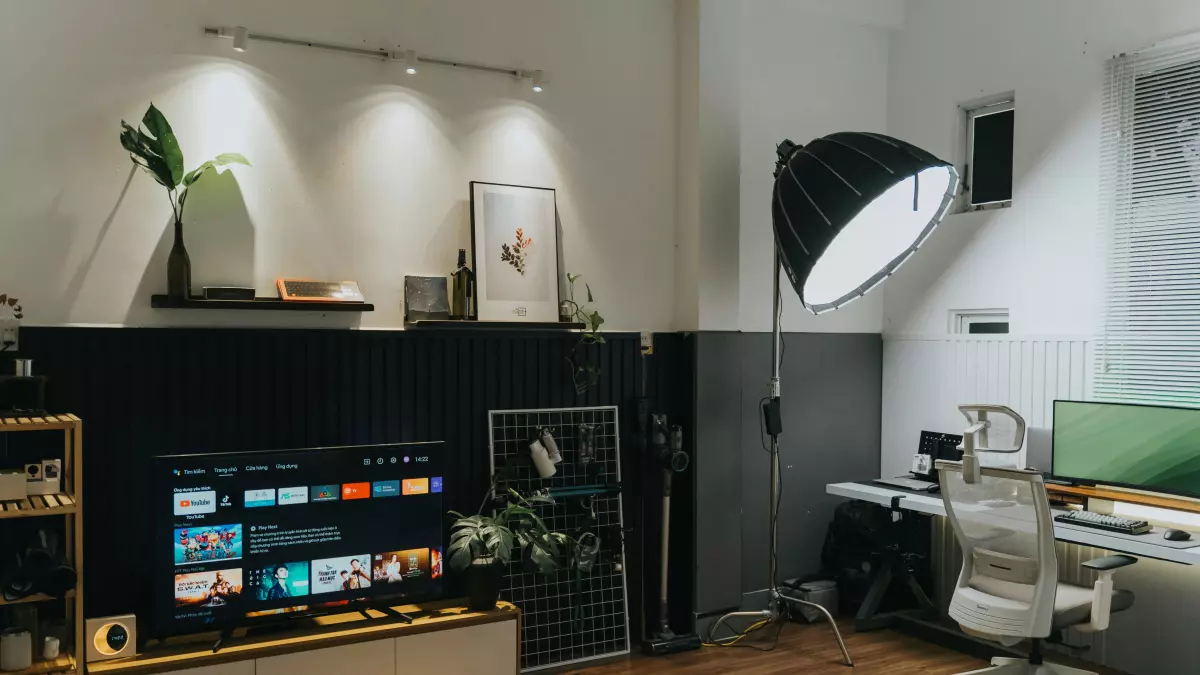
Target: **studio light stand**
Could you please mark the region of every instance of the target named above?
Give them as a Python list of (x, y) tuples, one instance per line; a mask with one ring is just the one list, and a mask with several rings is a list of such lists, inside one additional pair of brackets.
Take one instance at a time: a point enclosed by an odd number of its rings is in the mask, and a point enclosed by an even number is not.
[(768, 601), (765, 610), (732, 612), (718, 618), (709, 629), (710, 642), (732, 642), (746, 635), (744, 631), (723, 639), (711, 639), (728, 620), (737, 617), (772, 623), (786, 620), (788, 603), (818, 610), (828, 620), (847, 666), (854, 666), (837, 625), (826, 607), (783, 593), (778, 584), (778, 522), (780, 502), (780, 436), (783, 427), (780, 400), (781, 309), (782, 303), (780, 272), (785, 272), (805, 307), (814, 314), (836, 310), (856, 300), (882, 283), (922, 245), (946, 214), (959, 188), (958, 174), (953, 166), (914, 146), (894, 138), (875, 133), (841, 132), (819, 138), (802, 147), (786, 139), (778, 145), (772, 199), (774, 242), (772, 277), (773, 298), (770, 395), (763, 407), (764, 425), (769, 436), (770, 478)]
[[(827, 609), (820, 605), (787, 595), (780, 590), (777, 579), (778, 519), (780, 476), (779, 436), (782, 431), (782, 418), (780, 410), (780, 366), (779, 357), (781, 336), (780, 313), (782, 297), (779, 278), (781, 270), (779, 249), (776, 245), (773, 258), (773, 300), (771, 354), (772, 371), (770, 379), (770, 398), (763, 406), (764, 423), (769, 437), (770, 470), (769, 549), (768, 604), (766, 609), (758, 611), (742, 611), (725, 614), (713, 623), (709, 631), (710, 636), (714, 636), (719, 628), (730, 618), (741, 617), (773, 623), (787, 620), (788, 616), (784, 610), (784, 602), (807, 606), (820, 611), (828, 621), (841, 650), (846, 665), (854, 666), (835, 620)], [(738, 634), (728, 638), (709, 640), (716, 643), (738, 639)]]

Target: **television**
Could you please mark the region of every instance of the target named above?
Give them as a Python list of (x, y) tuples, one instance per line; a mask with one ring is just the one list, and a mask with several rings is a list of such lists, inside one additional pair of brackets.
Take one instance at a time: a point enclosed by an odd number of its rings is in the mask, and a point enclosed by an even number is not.
[(430, 442), (274, 451), (162, 456), (154, 458), (152, 494), (155, 529), (152, 577), (155, 633), (161, 637), (361, 608), (372, 605), (429, 600), (441, 597), (443, 568), (442, 442)]
[(1105, 484), (1180, 495), (1200, 496), (1200, 410), (1185, 408), (1145, 405), (1056, 400), (1054, 404), (1051, 474), (1057, 478), (1085, 484)]

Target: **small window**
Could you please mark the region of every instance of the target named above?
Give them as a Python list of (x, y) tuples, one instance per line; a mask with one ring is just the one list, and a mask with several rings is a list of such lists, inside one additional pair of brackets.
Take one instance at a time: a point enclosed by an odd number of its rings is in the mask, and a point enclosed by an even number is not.
[(1013, 99), (987, 105), (965, 109), (966, 123), (966, 153), (963, 169), (963, 208), (968, 211), (1006, 207), (1011, 206), (1013, 181), (1013, 162), (1015, 105)]
[(952, 311), (951, 316), (950, 332), (956, 334), (986, 335), (991, 334), (1009, 334), (1009, 320), (1008, 309), (990, 309), (988, 310), (974, 310)]

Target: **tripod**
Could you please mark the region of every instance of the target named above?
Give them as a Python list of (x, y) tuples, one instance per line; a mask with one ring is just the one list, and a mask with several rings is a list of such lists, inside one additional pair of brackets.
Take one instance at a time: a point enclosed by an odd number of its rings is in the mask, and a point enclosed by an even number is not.
[[(770, 480), (770, 524), (768, 605), (765, 610), (731, 612), (720, 617), (712, 625), (709, 632), (710, 638), (729, 618), (740, 617), (767, 621), (772, 623), (785, 620), (784, 603), (799, 604), (819, 610), (829, 622), (847, 665), (853, 667), (853, 663), (834, 619), (825, 607), (782, 593), (777, 582), (778, 516), (780, 481), (779, 435), (782, 431), (782, 421), (780, 407), (779, 349), (781, 337), (780, 315), (781, 303), (779, 275), (780, 271), (780, 253), (777, 244), (774, 251), (773, 277), (773, 308), (771, 352), (772, 374), (770, 381), (770, 398), (762, 407), (767, 432), (770, 436), (769, 449), (771, 457)], [(721, 641), (737, 639), (736, 636)]]

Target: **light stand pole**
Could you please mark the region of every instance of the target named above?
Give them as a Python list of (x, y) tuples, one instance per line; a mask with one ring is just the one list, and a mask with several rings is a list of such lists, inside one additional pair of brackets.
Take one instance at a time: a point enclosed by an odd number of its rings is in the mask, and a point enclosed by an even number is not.
[[(779, 590), (777, 580), (777, 564), (778, 534), (777, 529), (780, 487), (780, 469), (779, 436), (782, 431), (782, 423), (780, 411), (780, 361), (781, 327), (780, 323), (781, 293), (779, 277), (781, 271), (779, 246), (775, 244), (772, 268), (773, 290), (772, 334), (771, 349), (772, 372), (770, 380), (770, 398), (762, 408), (769, 437), (770, 465), (769, 551), (768, 604), (766, 609), (758, 611), (743, 611), (727, 613), (716, 620), (708, 630), (711, 637), (729, 618), (742, 617), (767, 621), (772, 623), (786, 620), (782, 605), (784, 601), (814, 608), (820, 611), (828, 621), (841, 650), (846, 665), (853, 666), (853, 662), (847, 650), (839, 629), (830, 613), (823, 606), (784, 594)], [(739, 636), (732, 636), (716, 642), (734, 640)]]
[(839, 132), (815, 139), (803, 147), (787, 139), (777, 145), (772, 200), (772, 222), (774, 234), (772, 345), (772, 371), (769, 400), (763, 407), (764, 424), (770, 437), (770, 526), (768, 608), (757, 612), (733, 612), (720, 617), (710, 628), (709, 637), (730, 618), (743, 617), (774, 622), (783, 620), (785, 602), (818, 609), (830, 623), (847, 665), (853, 665), (835, 621), (825, 607), (779, 592), (777, 563), (780, 480), (779, 435), (783, 432), (780, 402), (781, 292), (780, 272), (782, 268), (806, 309), (816, 315), (842, 308), (881, 284), (920, 247), (946, 215), (959, 189), (958, 173), (952, 165), (904, 141), (877, 133)]

